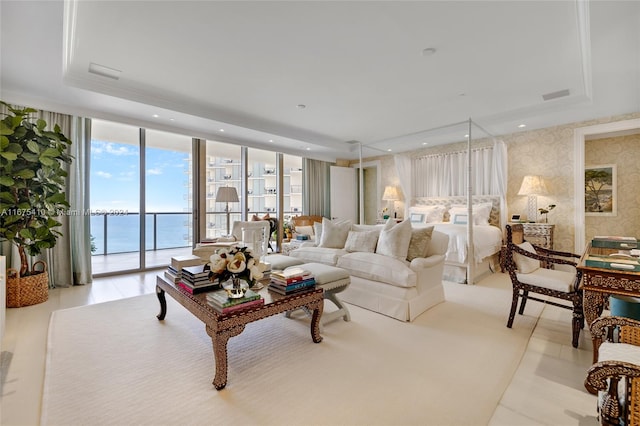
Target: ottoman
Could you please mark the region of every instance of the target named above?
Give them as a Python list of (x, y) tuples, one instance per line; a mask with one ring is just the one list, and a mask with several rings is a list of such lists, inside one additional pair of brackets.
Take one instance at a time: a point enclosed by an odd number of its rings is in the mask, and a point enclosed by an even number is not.
[(313, 274), (316, 281), (316, 287), (324, 289), (324, 298), (329, 300), (337, 306), (338, 310), (331, 312), (324, 312), (321, 319), (321, 324), (323, 325), (336, 319), (342, 318), (346, 321), (350, 321), (350, 314), (347, 308), (336, 295), (346, 289), (350, 283), (350, 277), (347, 271), (340, 268), (319, 263), (303, 263), (296, 266), (309, 271)]
[(296, 258), (285, 255), (279, 254), (273, 254), (265, 256), (265, 261), (270, 264), (270, 270), (283, 270), (291, 266), (297, 266), (303, 264), (304, 262)]

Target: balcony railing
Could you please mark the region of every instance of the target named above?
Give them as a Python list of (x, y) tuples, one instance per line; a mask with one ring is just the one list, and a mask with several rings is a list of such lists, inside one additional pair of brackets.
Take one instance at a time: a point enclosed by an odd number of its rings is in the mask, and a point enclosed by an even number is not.
[[(116, 215), (111, 213), (92, 213), (91, 222), (91, 231), (92, 241), (95, 248), (94, 255), (104, 255), (139, 251), (140, 219), (140, 213), (125, 213)], [(180, 212), (146, 212), (146, 237), (145, 250), (154, 250), (188, 247), (192, 246), (192, 213)]]

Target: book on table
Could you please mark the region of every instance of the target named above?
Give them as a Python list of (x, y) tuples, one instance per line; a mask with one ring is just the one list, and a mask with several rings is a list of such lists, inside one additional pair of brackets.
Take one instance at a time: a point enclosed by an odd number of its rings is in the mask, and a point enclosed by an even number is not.
[(592, 240), (591, 247), (606, 248), (611, 248), (629, 250), (638, 248), (638, 243), (636, 237), (616, 236), (595, 236)]
[(243, 297), (239, 298), (229, 298), (225, 290), (219, 290), (211, 292), (207, 294), (207, 301), (212, 307), (221, 309), (257, 300), (262, 299), (261, 295), (250, 289), (248, 289)]
[(286, 295), (315, 288), (316, 283), (315, 278), (312, 278), (297, 282), (292, 283), (285, 285), (275, 282), (272, 280), (269, 285), (268, 289), (277, 293)]
[(640, 263), (638, 259), (622, 253), (617, 253), (609, 255), (588, 255), (585, 260), (585, 265), (588, 266), (606, 269), (611, 269), (637, 272), (640, 271)]
[(182, 256), (175, 256), (171, 258), (171, 265), (169, 265), (177, 270), (184, 268), (182, 267), (196, 266), (200, 265), (204, 262), (202, 260), (199, 256), (193, 255), (186, 255)]
[(215, 311), (222, 314), (226, 314), (264, 305), (264, 299), (262, 298), (257, 299), (238, 304), (227, 307), (222, 308), (209, 302), (207, 302)]
[(209, 282), (209, 284), (205, 285), (194, 286), (187, 283), (188, 282), (180, 281), (174, 284), (178, 287), (182, 289), (191, 294), (197, 294), (214, 291), (219, 289), (220, 285), (217, 283), (213, 283)]

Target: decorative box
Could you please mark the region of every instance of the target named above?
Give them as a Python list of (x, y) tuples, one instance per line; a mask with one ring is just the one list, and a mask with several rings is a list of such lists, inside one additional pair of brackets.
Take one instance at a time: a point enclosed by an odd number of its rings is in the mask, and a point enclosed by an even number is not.
[(637, 238), (633, 237), (613, 236), (597, 236), (592, 239), (592, 247), (609, 248), (625, 250), (629, 250), (638, 248)]

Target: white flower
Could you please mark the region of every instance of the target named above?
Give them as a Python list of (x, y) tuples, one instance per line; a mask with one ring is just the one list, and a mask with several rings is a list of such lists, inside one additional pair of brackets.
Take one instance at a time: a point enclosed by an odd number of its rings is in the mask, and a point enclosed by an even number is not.
[(227, 269), (232, 273), (237, 274), (241, 273), (246, 270), (246, 265), (245, 261), (246, 259), (243, 253), (239, 252), (234, 255), (227, 265)]
[(250, 272), (250, 280), (258, 280), (262, 278), (263, 278), (264, 274), (263, 273), (266, 267), (266, 265), (260, 262), (256, 263), (253, 258), (252, 260), (251, 258), (247, 266)]
[(225, 270), (227, 266), (227, 259), (224, 258), (219, 255), (221, 254), (214, 254), (210, 256), (210, 268), (213, 273), (219, 273)]

